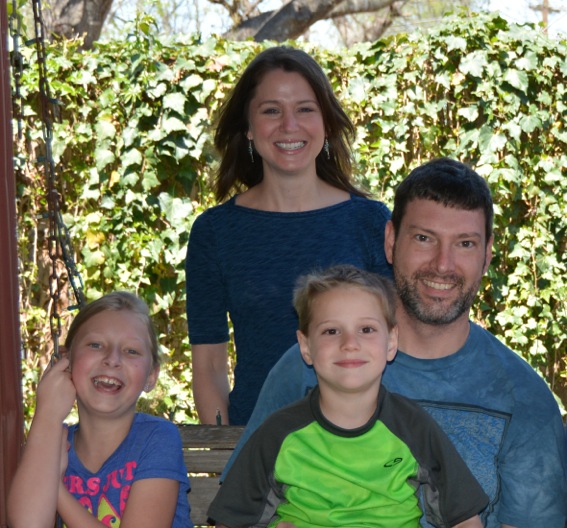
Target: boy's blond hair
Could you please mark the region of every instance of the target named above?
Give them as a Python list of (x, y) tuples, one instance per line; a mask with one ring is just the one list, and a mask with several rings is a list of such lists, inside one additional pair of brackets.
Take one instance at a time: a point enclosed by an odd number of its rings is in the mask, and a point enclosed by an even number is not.
[(299, 329), (304, 335), (308, 335), (308, 327), (313, 317), (312, 306), (315, 298), (320, 294), (339, 287), (355, 287), (374, 295), (379, 302), (389, 330), (396, 326), (395, 308), (396, 304), (396, 296), (392, 282), (388, 279), (377, 274), (362, 270), (352, 265), (337, 265), (326, 270), (312, 272), (299, 277), (296, 284), (293, 301), (299, 320)]

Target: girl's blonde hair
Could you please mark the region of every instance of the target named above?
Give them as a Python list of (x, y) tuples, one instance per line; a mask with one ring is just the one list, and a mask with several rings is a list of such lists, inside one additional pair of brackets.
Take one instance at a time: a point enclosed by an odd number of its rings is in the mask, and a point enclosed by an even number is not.
[(146, 326), (151, 347), (152, 362), (154, 368), (160, 365), (161, 361), (157, 336), (149, 313), (149, 309), (146, 303), (134, 294), (124, 291), (117, 291), (108, 294), (88, 304), (82, 308), (72, 322), (66, 337), (65, 346), (70, 351), (74, 339), (80, 327), (86, 322), (94, 316), (105, 311), (129, 311), (137, 315)]

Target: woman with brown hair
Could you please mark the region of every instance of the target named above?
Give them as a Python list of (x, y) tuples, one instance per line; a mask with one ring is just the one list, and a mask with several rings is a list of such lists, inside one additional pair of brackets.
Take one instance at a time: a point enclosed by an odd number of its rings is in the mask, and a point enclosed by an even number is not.
[[(190, 235), (186, 265), (187, 279), (187, 313), (192, 354), (194, 399), (202, 423), (216, 423), (219, 410), (223, 423), (246, 424), (266, 375), (277, 360), (295, 341), (297, 318), (292, 305), (292, 290), (297, 276), (313, 269), (346, 262), (381, 274), (392, 275), (383, 251), (384, 229), (390, 213), (383, 203), (370, 199), (352, 183), (351, 141), (354, 135), (354, 126), (340, 105), (324, 72), (311, 56), (299, 49), (280, 46), (266, 49), (251, 61), (222, 107), (215, 136), (215, 145), (222, 158), (215, 185), (216, 199), (227, 201), (206, 211), (195, 222)], [(227, 374), (227, 344), (229, 337), (227, 313), (232, 321), (237, 360), (234, 389), (230, 392)]]

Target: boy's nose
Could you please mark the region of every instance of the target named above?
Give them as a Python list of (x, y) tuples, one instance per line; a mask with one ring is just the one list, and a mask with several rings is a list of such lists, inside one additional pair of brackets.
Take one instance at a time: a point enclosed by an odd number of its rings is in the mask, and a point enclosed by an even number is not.
[(355, 333), (353, 332), (344, 332), (343, 335), (342, 345), (343, 349), (348, 350), (353, 350), (358, 349), (359, 345), (358, 343), (358, 339)]

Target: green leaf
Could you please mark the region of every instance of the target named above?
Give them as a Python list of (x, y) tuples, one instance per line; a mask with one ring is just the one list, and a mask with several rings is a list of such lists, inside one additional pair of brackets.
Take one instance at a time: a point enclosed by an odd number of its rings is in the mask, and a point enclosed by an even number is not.
[(513, 69), (508, 69), (504, 75), (504, 80), (512, 86), (517, 89), (525, 93), (527, 93), (529, 82), (528, 76), (526, 72)]
[(185, 105), (186, 99), (184, 95), (180, 93), (176, 92), (177, 93), (168, 94), (164, 97), (163, 101), (163, 105), (164, 109), (171, 109), (175, 111), (181, 115), (185, 115)]

